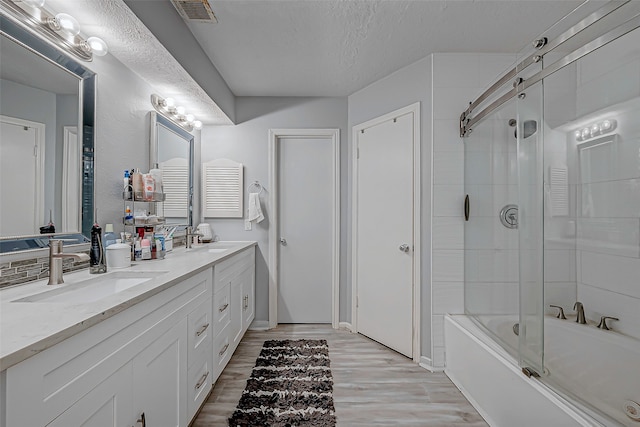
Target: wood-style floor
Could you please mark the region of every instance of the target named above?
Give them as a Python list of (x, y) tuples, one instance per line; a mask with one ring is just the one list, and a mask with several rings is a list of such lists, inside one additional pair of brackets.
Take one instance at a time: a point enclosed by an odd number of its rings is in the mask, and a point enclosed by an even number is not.
[(444, 373), (432, 373), (416, 365), (409, 359), (363, 336), (345, 331), (332, 329), (329, 325), (296, 325), (281, 325), (271, 331), (248, 331), (225, 369), (216, 383), (211, 395), (194, 423), (193, 427), (227, 426), (227, 420), (236, 407), (264, 341), (271, 339), (324, 339), (328, 341), (332, 372), (334, 380), (334, 402), (338, 426), (422, 426), (426, 427), (487, 426), (485, 422)]

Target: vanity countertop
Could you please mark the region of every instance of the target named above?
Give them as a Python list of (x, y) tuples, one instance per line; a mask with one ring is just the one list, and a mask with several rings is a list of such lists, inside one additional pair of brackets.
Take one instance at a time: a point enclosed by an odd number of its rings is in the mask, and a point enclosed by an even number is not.
[[(130, 268), (113, 270), (101, 275), (90, 275), (88, 269), (78, 272), (65, 274), (63, 285), (47, 286), (47, 280), (41, 280), (0, 290), (0, 372), (136, 304), (229, 257), (242, 250), (257, 245), (252, 241), (245, 242), (215, 242), (190, 249), (180, 248), (168, 253), (165, 259), (136, 262)], [(79, 302), (65, 301), (64, 297), (48, 302), (37, 301), (31, 302), (14, 302), (56, 288), (68, 287), (88, 279), (103, 277), (121, 272), (161, 272), (147, 281), (127, 289), (90, 302)], [(223, 247), (228, 250), (216, 252)]]

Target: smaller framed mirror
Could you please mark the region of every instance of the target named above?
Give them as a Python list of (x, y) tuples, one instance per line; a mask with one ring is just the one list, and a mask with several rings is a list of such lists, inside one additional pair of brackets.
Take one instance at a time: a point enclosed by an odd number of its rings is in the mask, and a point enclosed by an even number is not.
[(194, 153), (194, 136), (169, 119), (153, 111), (149, 115), (151, 115), (150, 144), (150, 167), (157, 166), (162, 172), (162, 183), (165, 196), (164, 202), (158, 204), (158, 210), (162, 212), (168, 225), (176, 225), (193, 226), (193, 175)]

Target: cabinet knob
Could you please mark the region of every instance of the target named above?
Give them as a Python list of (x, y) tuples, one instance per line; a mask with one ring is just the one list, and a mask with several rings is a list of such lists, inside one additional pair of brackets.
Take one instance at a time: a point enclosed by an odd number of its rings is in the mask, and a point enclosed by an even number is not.
[(402, 244), (399, 248), (399, 250), (406, 253), (407, 252), (409, 252), (410, 248), (408, 244)]
[(280, 242), (282, 246), (286, 246), (287, 244), (287, 242), (285, 238), (281, 237), (280, 240)]

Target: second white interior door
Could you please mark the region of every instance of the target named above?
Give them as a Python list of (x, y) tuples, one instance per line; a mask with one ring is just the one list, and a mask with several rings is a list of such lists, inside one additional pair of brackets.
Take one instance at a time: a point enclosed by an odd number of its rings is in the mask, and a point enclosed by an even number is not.
[(357, 134), (358, 157), (357, 162), (357, 253), (355, 261), (357, 272), (357, 331), (411, 358), (413, 347), (413, 271), (414, 253), (413, 230), (413, 177), (414, 113), (407, 114), (372, 125)]
[(332, 290), (334, 198), (333, 144), (332, 139), (322, 137), (306, 138), (281, 137), (278, 141), (278, 151), (279, 237), (279, 242), (278, 323), (332, 323)]

